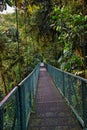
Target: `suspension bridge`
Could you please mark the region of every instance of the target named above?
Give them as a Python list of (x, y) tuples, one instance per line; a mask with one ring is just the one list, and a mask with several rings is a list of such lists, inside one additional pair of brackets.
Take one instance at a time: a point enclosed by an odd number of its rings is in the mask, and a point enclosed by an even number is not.
[(38, 64), (32, 73), (31, 73), (20, 83), (0, 102), (0, 130), (84, 130), (82, 129), (87, 130), (87, 80), (78, 76), (76, 76), (67, 72), (64, 72), (50, 65), (46, 64)]

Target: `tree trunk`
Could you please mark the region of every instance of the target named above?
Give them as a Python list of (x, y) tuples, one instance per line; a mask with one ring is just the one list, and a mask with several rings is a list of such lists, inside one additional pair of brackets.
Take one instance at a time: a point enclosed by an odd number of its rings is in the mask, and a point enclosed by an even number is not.
[(8, 92), (7, 93), (7, 88), (4, 75), (1, 71), (1, 75), (3, 86), (3, 91), (6, 96)]

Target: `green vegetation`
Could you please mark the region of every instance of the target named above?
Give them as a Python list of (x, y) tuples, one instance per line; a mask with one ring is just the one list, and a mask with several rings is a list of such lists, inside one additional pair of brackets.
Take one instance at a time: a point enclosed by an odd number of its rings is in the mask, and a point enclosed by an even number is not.
[[(87, 39), (87, 5), (86, 1), (82, 0), (73, 1), (69, 0), (57, 0), (59, 1), (51, 0), (42, 0), (44, 1), (36, 0), (17, 0), (16, 5), (18, 8), (17, 12), (12, 14), (6, 14), (0, 15), (0, 93), (2, 93), (2, 97), (4, 96), (16, 85), (28, 74), (30, 73), (37, 63), (43, 59), (44, 61), (56, 66), (57, 67), (63, 69), (64, 71), (68, 71), (73, 73), (80, 72), (86, 72), (87, 58), (86, 60), (87, 52), (87, 47), (86, 43)], [(1, 5), (0, 4), (0, 9), (1, 11), (6, 8), (6, 4), (7, 2), (10, 6), (15, 5), (15, 2), (12, 0), (11, 1), (7, 0)], [(84, 74), (80, 74), (85, 77), (85, 73)], [(18, 11), (18, 16), (17, 14)]]

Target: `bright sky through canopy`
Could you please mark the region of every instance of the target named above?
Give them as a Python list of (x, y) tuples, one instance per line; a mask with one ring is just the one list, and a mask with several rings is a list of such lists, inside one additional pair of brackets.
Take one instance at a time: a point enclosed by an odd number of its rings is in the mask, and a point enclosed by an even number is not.
[(14, 8), (13, 7), (9, 7), (7, 4), (7, 9), (2, 12), (0, 12), (0, 14), (2, 14), (13, 13), (14, 12)]

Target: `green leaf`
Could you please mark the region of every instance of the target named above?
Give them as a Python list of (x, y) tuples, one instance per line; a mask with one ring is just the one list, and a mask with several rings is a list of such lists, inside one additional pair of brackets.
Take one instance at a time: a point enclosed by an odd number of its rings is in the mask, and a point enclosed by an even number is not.
[(55, 20), (56, 18), (56, 16), (52, 16), (52, 19)]
[(60, 30), (59, 29), (58, 25), (56, 28), (56, 31)]
[(58, 7), (56, 8), (54, 8), (54, 12), (58, 14), (62, 13), (61, 12), (60, 8)]
[(12, 7), (12, 4), (10, 0), (6, 0), (6, 2), (8, 5)]
[(87, 15), (85, 15), (85, 20), (87, 20)]

